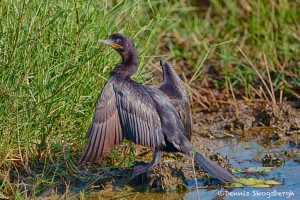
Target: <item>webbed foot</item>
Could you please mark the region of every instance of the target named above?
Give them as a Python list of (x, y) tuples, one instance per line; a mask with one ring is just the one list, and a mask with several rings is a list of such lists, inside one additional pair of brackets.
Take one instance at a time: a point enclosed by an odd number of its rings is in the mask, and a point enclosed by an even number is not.
[(150, 164), (148, 163), (146, 163), (142, 162), (144, 163), (139, 163), (139, 164), (133, 167), (132, 176), (131, 178), (133, 178), (139, 175), (147, 172), (149, 167), (150, 167)]

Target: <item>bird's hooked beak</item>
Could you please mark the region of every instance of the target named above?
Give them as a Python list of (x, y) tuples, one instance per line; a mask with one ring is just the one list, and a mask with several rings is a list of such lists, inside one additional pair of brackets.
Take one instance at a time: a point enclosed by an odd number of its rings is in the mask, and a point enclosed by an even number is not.
[(122, 49), (124, 48), (120, 45), (115, 43), (111, 40), (110, 39), (104, 40), (100, 39), (99, 41), (98, 39), (98, 43), (100, 43), (108, 45), (115, 49)]

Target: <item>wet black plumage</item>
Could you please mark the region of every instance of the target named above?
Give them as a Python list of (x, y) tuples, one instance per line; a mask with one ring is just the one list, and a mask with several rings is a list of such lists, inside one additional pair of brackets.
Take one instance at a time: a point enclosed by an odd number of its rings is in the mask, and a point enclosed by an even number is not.
[[(162, 151), (173, 152), (180, 152), (193, 157), (193, 147), (190, 141), (191, 137), (191, 121), (190, 110), (188, 104), (188, 97), (184, 87), (178, 76), (170, 65), (163, 61), (161, 63), (164, 80), (160, 85), (151, 87), (137, 83), (129, 77), (136, 72), (138, 65), (138, 56), (136, 48), (132, 40), (128, 37), (122, 34), (117, 33), (110, 36), (108, 40), (99, 40), (99, 42), (107, 44), (113, 47), (122, 57), (122, 62), (116, 65), (111, 74), (111, 78), (107, 81), (100, 95), (97, 103), (95, 107), (94, 116), (86, 136), (89, 140), (85, 150), (81, 159), (82, 163), (95, 161), (109, 153), (115, 145), (121, 143), (125, 138), (132, 141), (137, 144), (152, 148), (154, 152), (153, 160), (150, 166), (142, 166), (134, 168), (134, 174), (137, 175), (152, 169), (159, 163)], [(197, 152), (194, 156), (195, 161), (209, 173), (214, 177), (223, 182), (229, 181), (233, 181), (234, 177), (230, 173), (207, 158), (201, 152)]]

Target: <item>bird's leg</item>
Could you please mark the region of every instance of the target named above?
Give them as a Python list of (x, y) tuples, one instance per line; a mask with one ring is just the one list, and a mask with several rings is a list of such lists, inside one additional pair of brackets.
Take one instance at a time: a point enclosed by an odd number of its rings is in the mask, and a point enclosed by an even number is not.
[(136, 176), (140, 174), (144, 173), (148, 171), (153, 170), (153, 168), (159, 164), (162, 152), (162, 150), (158, 148), (156, 148), (154, 153), (152, 162), (151, 162), (150, 166), (148, 165), (144, 166), (146, 165), (139, 165), (134, 167), (133, 172), (133, 176)]
[(153, 170), (153, 168), (159, 164), (161, 158), (162, 150), (158, 148), (156, 148), (154, 153), (153, 158), (152, 164), (148, 167), (148, 171)]

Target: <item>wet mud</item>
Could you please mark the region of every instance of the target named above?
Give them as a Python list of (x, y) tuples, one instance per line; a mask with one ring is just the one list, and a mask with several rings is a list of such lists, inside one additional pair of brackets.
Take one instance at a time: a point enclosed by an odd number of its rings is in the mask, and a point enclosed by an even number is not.
[[(235, 106), (226, 106), (200, 112), (194, 114), (194, 121), (193, 144), (196, 149), (206, 154), (209, 158), (228, 170), (237, 169), (243, 169), (255, 166), (261, 166), (288, 169), (290, 165), (294, 167), (299, 163), (300, 153), (299, 147), (300, 121), (299, 109), (292, 108), (289, 104), (276, 105), (259, 103), (256, 105), (253, 103), (238, 102), (238, 112)], [(193, 163), (192, 159), (179, 153), (164, 153), (161, 164), (152, 171), (134, 178), (130, 177), (133, 165), (151, 161), (152, 157), (152, 152), (148, 149), (137, 147), (133, 147), (137, 149), (135, 162), (131, 167), (114, 169), (109, 168), (101, 174), (92, 167), (83, 169), (86, 178), (86, 192), (97, 192), (90, 195), (97, 195), (103, 198), (112, 198), (116, 196), (129, 195), (128, 199), (135, 198), (141, 200), (147, 191), (154, 195), (174, 194), (174, 198), (182, 198), (188, 196), (196, 187), (195, 177), (197, 178), (197, 188), (205, 188), (205, 191), (219, 190), (224, 186), (219, 182)], [(284, 181), (273, 172), (266, 174), (237, 174), (236, 176), (241, 177), (270, 178), (280, 181)], [(240, 156), (237, 151), (233, 158), (230, 152), (234, 148), (242, 148)], [(244, 148), (243, 145), (250, 146)]]

